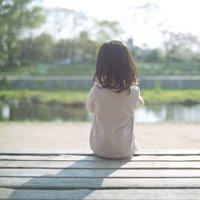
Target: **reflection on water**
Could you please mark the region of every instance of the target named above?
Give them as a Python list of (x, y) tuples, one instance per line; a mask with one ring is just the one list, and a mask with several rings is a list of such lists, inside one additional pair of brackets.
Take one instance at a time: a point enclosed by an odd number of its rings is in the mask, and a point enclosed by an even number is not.
[[(74, 121), (91, 121), (92, 115), (88, 114), (84, 107), (83, 108), (65, 107), (57, 105), (52, 106), (40, 104), (41, 105), (22, 106), (18, 106), (0, 105), (0, 121), (55, 121), (59, 122)], [(135, 113), (135, 121), (138, 122), (151, 123), (167, 121), (171, 121), (194, 122), (200, 122), (200, 104), (191, 106), (187, 106), (178, 104), (171, 105), (146, 105)]]
[(75, 108), (59, 106), (53, 106), (45, 105), (41, 104), (43, 105), (20, 106), (10, 106), (6, 105), (0, 106), (0, 113), (1, 113), (0, 117), (0, 121), (6, 121), (4, 120), (13, 121), (56, 121), (60, 122), (65, 121), (87, 121), (88, 116), (86, 110), (85, 112), (85, 108)]
[(151, 123), (168, 121), (183, 122), (200, 122), (200, 104), (196, 105), (189, 106), (178, 104), (171, 104), (169, 105), (153, 105), (145, 106), (141, 109), (136, 112), (135, 115), (135, 121), (138, 122), (146, 122)]

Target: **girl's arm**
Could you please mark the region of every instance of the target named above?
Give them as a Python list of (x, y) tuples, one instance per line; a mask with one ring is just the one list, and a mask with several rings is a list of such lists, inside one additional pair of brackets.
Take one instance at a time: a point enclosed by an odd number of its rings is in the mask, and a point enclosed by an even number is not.
[(95, 113), (94, 98), (94, 86), (90, 91), (86, 99), (85, 106), (87, 110), (89, 113), (93, 113), (94, 114)]
[(136, 110), (137, 110), (143, 106), (145, 104), (143, 99), (140, 95), (140, 91), (138, 87), (138, 93), (139, 91), (137, 100), (136, 105)]

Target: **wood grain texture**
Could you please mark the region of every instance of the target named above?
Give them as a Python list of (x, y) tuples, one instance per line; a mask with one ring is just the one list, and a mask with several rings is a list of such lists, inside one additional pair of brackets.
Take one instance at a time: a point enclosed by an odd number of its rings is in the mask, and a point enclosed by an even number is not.
[(56, 174), (56, 177), (71, 178), (104, 178), (107, 173), (107, 177), (114, 178), (158, 178), (156, 177), (163, 178), (169, 178), (167, 177), (174, 178), (200, 178), (200, 174), (199, 170), (190, 170), (184, 169), (180, 170), (170, 169), (150, 169), (152, 170), (147, 169), (143, 170), (144, 169), (118, 169), (114, 171), (110, 169), (0, 169), (0, 177), (29, 177), (31, 178), (43, 176), (48, 177), (50, 178), (55, 176)]
[[(0, 189), (0, 199), (31, 200), (35, 199), (40, 200), (46, 200), (44, 199), (53, 200), (75, 200), (79, 199), (90, 200), (101, 200), (105, 199), (124, 200), (179, 200), (198, 200), (200, 195), (200, 189), (189, 189), (185, 190), (179, 189), (171, 190), (173, 189), (132, 189), (128, 190), (124, 189), (120, 190), (89, 190), (85, 189), (75, 190), (47, 190), (49, 191), (41, 190), (18, 190), (16, 191), (12, 189), (6, 189), (2, 188), (4, 189)], [(13, 194), (14, 192), (15, 196)]]
[(200, 162), (152, 162), (154, 161), (146, 162), (125, 162), (127, 163), (120, 161), (106, 161), (104, 160), (103, 162), (87, 161), (79, 161), (75, 162), (71, 161), (1, 161), (0, 164), (0, 168), (38, 168), (49, 169), (47, 168), (56, 169), (65, 169), (69, 168), (78, 169), (118, 169), (119, 167), (122, 169), (199, 169), (200, 171)]
[(109, 160), (97, 158), (90, 150), (6, 150), (0, 150), (0, 199), (40, 200), (65, 199), (73, 200), (74, 199), (111, 199), (156, 200), (164, 200), (168, 199), (179, 200), (195, 200), (200, 199), (200, 150), (144, 150), (138, 151), (132, 159), (126, 160)]

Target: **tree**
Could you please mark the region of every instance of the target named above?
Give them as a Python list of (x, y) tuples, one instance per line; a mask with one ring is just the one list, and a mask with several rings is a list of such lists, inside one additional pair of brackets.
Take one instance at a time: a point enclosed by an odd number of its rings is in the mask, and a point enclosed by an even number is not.
[(168, 64), (169, 64), (170, 61), (175, 60), (181, 60), (190, 59), (193, 55), (199, 51), (200, 47), (200, 42), (198, 37), (194, 35), (187, 33), (175, 33), (171, 31), (165, 30), (163, 31), (162, 31), (164, 39), (164, 43), (163, 44), (165, 56)]
[[(79, 36), (75, 41), (74, 39), (73, 45), (74, 43), (73, 53), (81, 58), (80, 61), (85, 62), (93, 62), (95, 61), (95, 57), (97, 50), (97, 43), (91, 40), (89, 36), (89, 33), (85, 31), (81, 31)], [(75, 61), (74, 57), (73, 60), (74, 61)]]
[(154, 50), (150, 50), (147, 54), (143, 56), (144, 58), (142, 59), (146, 62), (158, 62), (160, 59), (160, 53), (159, 49), (152, 49)]
[(101, 21), (95, 20), (94, 32), (93, 34), (95, 38), (95, 40), (99, 42), (100, 44), (103, 43), (108, 40), (112, 40), (116, 38), (120, 38), (121, 34), (124, 32), (120, 26), (119, 22), (115, 21), (109, 21), (105, 20)]
[(42, 34), (38, 36), (35, 38), (26, 38), (20, 41), (21, 46), (20, 53), (20, 58), (22, 62), (27, 60), (33, 64), (37, 64), (38, 62), (43, 63), (52, 63), (53, 59), (54, 40), (51, 35), (50, 35), (46, 33), (42, 33)]
[(71, 40), (69, 39), (60, 39), (55, 46), (55, 48), (53, 49), (55, 49), (53, 53), (54, 53), (54, 58), (57, 60), (68, 58), (69, 58), (71, 53), (72, 47), (73, 45)]
[(34, 5), (37, 2), (34, 0), (0, 0), (0, 51), (3, 52), (3, 55), (7, 61), (7, 66), (12, 66), (15, 57), (18, 56), (18, 51), (20, 47), (18, 41), (24, 34), (25, 36), (25, 31), (39, 27), (44, 21), (45, 23), (45, 12), (43, 8), (42, 10), (42, 7)]
[(68, 10), (70, 9), (56, 7), (49, 10), (47, 19), (48, 21), (48, 23), (46, 25), (50, 31), (52, 35), (53, 35), (60, 39), (63, 38), (68, 38), (72, 39), (77, 37), (80, 31), (82, 31), (86, 28), (83, 26), (87, 23), (85, 22), (89, 19), (85, 16), (85, 14), (81, 12), (77, 12), (73, 10)]

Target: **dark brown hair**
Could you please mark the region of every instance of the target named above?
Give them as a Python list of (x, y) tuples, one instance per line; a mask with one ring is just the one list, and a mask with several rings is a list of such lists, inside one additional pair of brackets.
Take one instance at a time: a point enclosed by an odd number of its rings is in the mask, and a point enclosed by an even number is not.
[(116, 89), (116, 92), (120, 92), (124, 90), (130, 89), (131, 84), (132, 85), (137, 85), (138, 83), (138, 73), (131, 53), (127, 45), (124, 43), (120, 41), (112, 40), (114, 41), (104, 43), (100, 48), (98, 53), (96, 65), (96, 71), (93, 78), (93, 82), (97, 81), (105, 88)]

